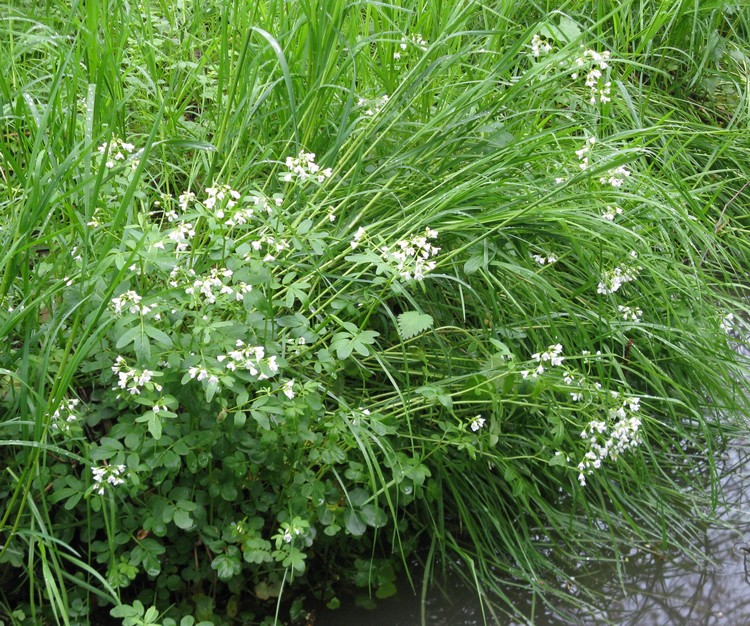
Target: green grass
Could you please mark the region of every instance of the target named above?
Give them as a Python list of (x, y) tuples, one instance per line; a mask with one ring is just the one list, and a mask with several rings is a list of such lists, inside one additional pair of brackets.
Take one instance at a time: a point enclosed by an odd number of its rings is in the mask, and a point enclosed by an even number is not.
[[(13, 624), (95, 624), (109, 611), (129, 623), (278, 623), (300, 618), (313, 597), (334, 605), (353, 588), (380, 599), (394, 593), (396, 574), (414, 555), (424, 560), (429, 580), (452, 568), (478, 588), (489, 623), (509, 607), (507, 588), (523, 586), (554, 607), (596, 601), (595, 589), (570, 596), (560, 585), (580, 559), (617, 559), (630, 547), (691, 550), (706, 505), (718, 501), (712, 458), (728, 438), (745, 430), (746, 388), (742, 361), (733, 348), (746, 337), (749, 171), (748, 9), (725, 2), (522, 3), (496, 2), (172, 2), (17, 2), (2, 7), (0, 90), (0, 453), (4, 470), (0, 476), (0, 619)], [(286, 159), (313, 152), (320, 169), (307, 179), (291, 174)], [(226, 192), (214, 205), (208, 187)], [(234, 357), (247, 346), (265, 350)]]

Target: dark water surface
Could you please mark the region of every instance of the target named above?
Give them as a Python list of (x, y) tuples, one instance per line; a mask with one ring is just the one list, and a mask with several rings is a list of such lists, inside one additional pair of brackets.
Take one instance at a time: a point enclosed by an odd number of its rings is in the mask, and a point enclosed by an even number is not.
[[(621, 583), (611, 562), (580, 577), (583, 583), (596, 585), (610, 601), (594, 611), (580, 611), (564, 619), (538, 606), (534, 612), (531, 608), (532, 597), (516, 594), (518, 607), (528, 607), (524, 622), (508, 618), (498, 621), (489, 616), (484, 620), (475, 592), (460, 586), (433, 593), (428, 597), (425, 608), (426, 626), (478, 626), (484, 624), (501, 626), (603, 626), (610, 623), (619, 626), (750, 626), (750, 442), (735, 442), (717, 461), (721, 473), (726, 505), (720, 508), (720, 522), (705, 531), (700, 549), (710, 561), (698, 564), (685, 557), (659, 559), (650, 554), (635, 552), (624, 559), (621, 565), (624, 575)], [(420, 626), (422, 607), (418, 596), (404, 592), (399, 596), (382, 602), (372, 611), (345, 605), (340, 610), (318, 612), (315, 626)]]

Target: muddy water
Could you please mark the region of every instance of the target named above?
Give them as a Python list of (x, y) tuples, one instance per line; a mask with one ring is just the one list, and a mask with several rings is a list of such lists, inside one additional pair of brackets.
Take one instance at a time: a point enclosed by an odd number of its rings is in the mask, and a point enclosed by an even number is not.
[[(622, 561), (623, 580), (619, 580), (611, 563), (589, 572), (581, 582), (597, 584), (609, 601), (596, 610), (576, 613), (563, 618), (537, 607), (533, 612), (531, 598), (517, 595), (518, 607), (526, 607), (526, 619), (497, 621), (489, 617), (485, 621), (475, 594), (470, 590), (458, 587), (430, 595), (424, 608), (426, 626), (477, 626), (485, 624), (507, 626), (601, 626), (612, 624), (621, 626), (750, 626), (750, 442), (735, 442), (717, 464), (720, 468), (726, 503), (720, 511), (720, 522), (706, 530), (700, 547), (708, 561), (698, 564), (687, 558), (658, 559), (649, 554), (633, 553)], [(421, 626), (422, 607), (418, 597), (404, 593), (381, 603), (373, 612), (347, 605), (336, 611), (317, 613), (316, 626)]]

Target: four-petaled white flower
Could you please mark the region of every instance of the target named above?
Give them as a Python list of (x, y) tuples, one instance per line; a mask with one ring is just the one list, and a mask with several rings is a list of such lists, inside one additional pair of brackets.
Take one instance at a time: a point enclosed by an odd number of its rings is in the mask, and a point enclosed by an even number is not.
[(479, 430), (485, 425), (486, 419), (481, 416), (482, 415), (477, 415), (471, 419), (470, 424), (469, 423), (470, 428), (473, 432), (477, 432)]
[(99, 495), (104, 495), (106, 485), (115, 486), (124, 484), (125, 480), (122, 476), (126, 469), (126, 465), (107, 465), (100, 467), (91, 467), (94, 483), (94, 491)]

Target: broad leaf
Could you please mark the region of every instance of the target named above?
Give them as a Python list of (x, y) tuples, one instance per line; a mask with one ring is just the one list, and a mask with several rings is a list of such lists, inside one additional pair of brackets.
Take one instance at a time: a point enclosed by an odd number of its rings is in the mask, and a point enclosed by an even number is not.
[(432, 328), (434, 321), (430, 315), (414, 311), (410, 311), (399, 314), (397, 322), (399, 333), (403, 339), (408, 339), (428, 329)]

